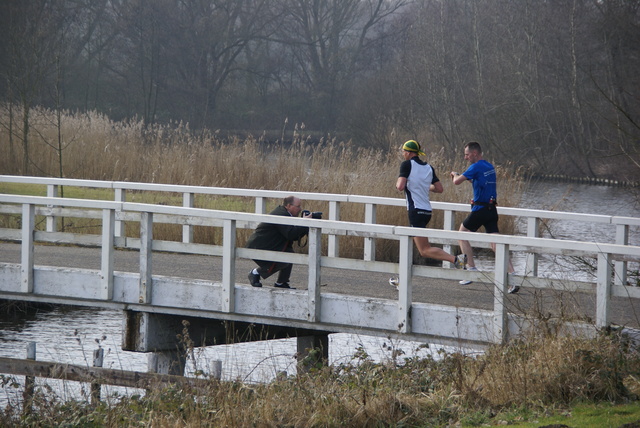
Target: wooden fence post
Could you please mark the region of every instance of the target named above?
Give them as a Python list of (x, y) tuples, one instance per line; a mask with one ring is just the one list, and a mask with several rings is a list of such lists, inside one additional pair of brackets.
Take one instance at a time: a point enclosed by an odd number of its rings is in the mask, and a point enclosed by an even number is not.
[[(23, 393), (23, 413), (26, 415), (32, 413), (32, 407), (35, 389), (35, 377), (31, 376), (25, 376), (25, 385)], [(36, 342), (30, 342), (27, 346), (27, 353), (26, 358), (32, 360), (36, 359)]]
[(210, 367), (210, 378), (218, 380), (220, 380), (222, 376), (222, 361), (218, 360), (215, 360), (211, 362)]
[[(100, 403), (101, 387), (100, 383), (96, 382), (91, 383), (91, 401), (94, 406), (96, 406)], [(104, 352), (103, 348), (99, 348), (93, 351), (93, 367), (103, 367), (103, 362)]]

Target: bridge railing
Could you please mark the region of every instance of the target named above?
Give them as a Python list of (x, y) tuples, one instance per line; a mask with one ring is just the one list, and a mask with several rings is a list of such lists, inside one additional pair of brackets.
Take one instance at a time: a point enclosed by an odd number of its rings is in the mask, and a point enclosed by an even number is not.
[[(266, 213), (267, 200), (272, 199), (280, 200), (293, 192), (281, 191), (216, 187), (109, 181), (0, 175), (0, 182), (46, 185), (48, 197), (58, 197), (61, 186), (112, 189), (114, 202), (126, 202), (128, 193), (145, 191), (176, 194), (182, 194), (182, 207), (193, 208), (196, 195), (245, 197), (254, 198), (255, 213), (260, 214)], [(592, 223), (615, 226), (616, 230), (612, 242), (616, 244), (625, 246), (630, 244), (629, 236), (632, 229), (640, 227), (640, 218), (552, 211), (505, 207), (498, 207), (498, 211), (501, 216), (510, 216), (524, 221), (526, 225), (526, 237), (540, 237), (540, 223), (547, 220), (560, 221), (576, 221), (586, 224)], [(363, 224), (377, 224), (377, 211), (380, 206), (405, 206), (405, 199), (383, 197), (322, 193), (294, 192), (306, 201), (329, 202), (328, 220), (341, 221), (340, 210), (344, 203), (364, 205), (364, 213)], [(433, 209), (442, 211), (444, 219), (443, 230), (457, 230), (455, 215), (460, 212), (465, 213), (471, 211), (468, 204), (442, 202), (432, 201)], [(614, 263), (614, 284), (619, 285), (627, 284), (628, 261), (621, 260)], [(537, 277), (539, 270), (539, 253), (527, 253), (524, 272), (526, 276)], [(363, 261), (374, 261), (376, 252), (376, 239), (364, 236), (363, 247)], [(332, 257), (337, 257), (339, 253), (340, 234), (329, 234), (327, 238), (327, 254)], [(182, 243), (192, 243), (194, 226), (190, 224), (182, 224)], [(124, 218), (117, 216), (114, 227), (115, 238), (124, 237)], [(51, 213), (46, 218), (46, 231), (55, 232), (57, 223), (55, 214)], [(442, 244), (445, 251), (451, 252), (451, 244), (433, 237), (432, 243)], [(478, 242), (479, 247), (489, 247), (488, 243)], [(443, 262), (444, 266), (450, 267), (448, 262)]]
[[(151, 304), (153, 281), (151, 268), (153, 251), (167, 251), (216, 255), (222, 257), (222, 275), (223, 311), (233, 313), (236, 286), (235, 265), (237, 258), (274, 260), (306, 265), (308, 269), (307, 305), (308, 321), (315, 322), (320, 316), (320, 281), (322, 268), (331, 268), (397, 274), (400, 281), (397, 306), (397, 324), (401, 333), (410, 333), (410, 318), (412, 303), (412, 285), (414, 277), (433, 277), (458, 280), (460, 271), (412, 264), (413, 245), (412, 236), (423, 236), (451, 244), (461, 239), (469, 240), (475, 245), (496, 244), (496, 258), (494, 276), (493, 336), (502, 341), (506, 331), (507, 314), (504, 303), (504, 296), (509, 285), (526, 280), (529, 287), (560, 287), (567, 290), (567, 282), (518, 276), (508, 274), (509, 252), (515, 249), (535, 254), (545, 253), (597, 257), (597, 283), (573, 282), (573, 288), (596, 294), (596, 326), (609, 325), (611, 296), (640, 299), (640, 288), (613, 284), (613, 262), (618, 261), (640, 261), (640, 247), (607, 243), (592, 243), (531, 237), (486, 234), (329, 220), (319, 220), (184, 207), (123, 202), (0, 194), (0, 212), (21, 215), (20, 229), (0, 229), (0, 239), (21, 240), (20, 286), (16, 290), (12, 284), (0, 284), (0, 291), (33, 293), (34, 242), (79, 243), (101, 247), (100, 298), (107, 301), (113, 299), (114, 250), (116, 246), (138, 249), (140, 258), (138, 290), (139, 304)], [(260, 222), (309, 226), (308, 254), (295, 254), (240, 248), (236, 244), (236, 228), (251, 228)], [(374, 239), (390, 239), (398, 242), (400, 255), (398, 263), (342, 258), (332, 254), (322, 255), (322, 234), (333, 236), (353, 236)], [(222, 228), (222, 245), (211, 245), (153, 240), (153, 225), (166, 222), (176, 224)], [(35, 225), (36, 215), (44, 215), (101, 218), (102, 230), (100, 235), (82, 236), (72, 233), (37, 231)], [(140, 238), (117, 237), (115, 227), (116, 220), (140, 222)], [(475, 279), (486, 281), (485, 277)]]

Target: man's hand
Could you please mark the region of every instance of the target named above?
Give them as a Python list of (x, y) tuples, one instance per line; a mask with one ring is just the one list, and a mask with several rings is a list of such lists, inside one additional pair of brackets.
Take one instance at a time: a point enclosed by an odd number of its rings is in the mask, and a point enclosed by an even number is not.
[(450, 174), (452, 181), (455, 184), (453, 185), (458, 185), (464, 182), (464, 181), (468, 179), (463, 175), (457, 172), (453, 171)]

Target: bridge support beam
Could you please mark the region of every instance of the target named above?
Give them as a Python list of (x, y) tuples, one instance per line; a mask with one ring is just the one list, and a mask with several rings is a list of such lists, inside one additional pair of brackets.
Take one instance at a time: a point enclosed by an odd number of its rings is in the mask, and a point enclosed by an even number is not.
[(123, 350), (137, 352), (154, 352), (156, 356), (150, 357), (149, 364), (150, 370), (165, 374), (183, 374), (178, 372), (184, 369), (186, 350), (195, 347), (297, 337), (297, 345), (298, 357), (303, 367), (311, 368), (328, 360), (328, 332), (270, 325), (228, 321), (206, 318), (200, 318), (125, 310), (124, 315), (124, 323), (122, 345)]
[(165, 351), (150, 353), (148, 356), (148, 372), (153, 373), (175, 375), (183, 376), (186, 363), (186, 356), (184, 352), (175, 350), (173, 351)]
[(323, 334), (324, 335), (301, 336), (297, 337), (297, 348), (298, 370), (299, 373), (304, 373), (308, 372), (314, 368), (319, 368), (322, 366), (327, 364), (329, 355), (328, 352), (329, 347), (328, 342), (328, 334)]

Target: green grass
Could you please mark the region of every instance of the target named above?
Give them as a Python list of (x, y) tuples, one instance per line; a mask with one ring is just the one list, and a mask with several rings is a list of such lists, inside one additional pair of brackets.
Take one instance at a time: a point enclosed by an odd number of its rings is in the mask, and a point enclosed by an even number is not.
[[(616, 428), (626, 424), (634, 423), (640, 428), (640, 403), (636, 401), (629, 404), (614, 404), (608, 403), (586, 404), (578, 404), (563, 410), (556, 410), (552, 416), (539, 417), (524, 411), (517, 411), (501, 414), (489, 421), (485, 419), (484, 423), (491, 425), (499, 425), (502, 421), (506, 421), (510, 427), (521, 428), (536, 428), (551, 425), (587, 428)], [(480, 426), (476, 424), (462, 424), (463, 427), (469, 427)]]

